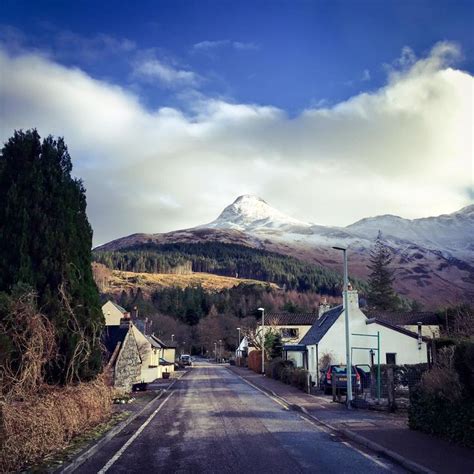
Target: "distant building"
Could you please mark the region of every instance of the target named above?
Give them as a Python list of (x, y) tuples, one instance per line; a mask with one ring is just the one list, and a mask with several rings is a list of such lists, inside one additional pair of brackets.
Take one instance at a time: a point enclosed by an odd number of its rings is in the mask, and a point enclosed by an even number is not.
[[(272, 312), (264, 315), (264, 332), (271, 330), (276, 331), (280, 334), (281, 339), (283, 343), (297, 343), (304, 337), (318, 319), (318, 313), (300, 313), (278, 312)], [(257, 333), (261, 332), (261, 323), (258, 327)]]
[(122, 319), (126, 319), (130, 318), (130, 313), (122, 307), (109, 299), (102, 307), (102, 311), (104, 315), (105, 321), (105, 326), (119, 326)]

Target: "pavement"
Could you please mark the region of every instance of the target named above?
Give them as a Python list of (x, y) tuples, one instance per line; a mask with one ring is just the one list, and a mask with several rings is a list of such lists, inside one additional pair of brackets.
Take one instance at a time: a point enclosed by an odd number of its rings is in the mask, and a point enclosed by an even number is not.
[(199, 362), (159, 398), (151, 402), (127, 427), (89, 456), (76, 470), (82, 473), (126, 473), (159, 472), (182, 473), (311, 473), (315, 472), (334, 473), (354, 473), (407, 472), (400, 466), (365, 449), (355, 446), (314, 421), (299, 411), (290, 409), (277, 398), (252, 385), (238, 373), (231, 371), (225, 366)]
[(474, 470), (474, 450), (452, 444), (424, 433), (413, 431), (408, 428), (406, 415), (400, 414), (394, 414), (356, 409), (348, 410), (344, 405), (332, 402), (332, 397), (307, 394), (295, 388), (253, 372), (249, 369), (237, 367), (228, 367), (231, 371), (261, 389), (279, 398), (290, 407), (300, 410), (325, 426), (356, 442), (397, 461), (411, 472), (466, 473), (472, 474)]

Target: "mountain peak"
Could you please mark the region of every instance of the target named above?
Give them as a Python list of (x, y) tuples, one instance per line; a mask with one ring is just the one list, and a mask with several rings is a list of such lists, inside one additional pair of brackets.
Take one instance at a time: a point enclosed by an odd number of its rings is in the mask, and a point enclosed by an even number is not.
[(231, 204), (225, 208), (216, 220), (207, 225), (201, 227), (218, 228), (227, 228), (245, 231), (246, 230), (252, 230), (260, 228), (280, 229), (292, 226), (301, 226), (308, 227), (308, 224), (293, 218), (282, 213), (271, 206), (264, 200), (256, 195), (250, 194), (246, 194), (240, 196)]

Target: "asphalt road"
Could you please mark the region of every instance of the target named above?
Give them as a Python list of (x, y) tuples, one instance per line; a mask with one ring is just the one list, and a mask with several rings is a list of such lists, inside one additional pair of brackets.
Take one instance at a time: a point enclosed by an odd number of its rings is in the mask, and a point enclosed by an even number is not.
[(307, 420), (298, 412), (287, 409), (275, 400), (258, 390), (224, 367), (205, 363), (197, 363), (171, 390), (153, 404), (148, 411), (133, 422), (98, 453), (79, 468), (76, 472), (91, 473), (151, 473), (300, 473), (304, 472), (343, 473), (405, 472), (387, 461), (361, 451)]

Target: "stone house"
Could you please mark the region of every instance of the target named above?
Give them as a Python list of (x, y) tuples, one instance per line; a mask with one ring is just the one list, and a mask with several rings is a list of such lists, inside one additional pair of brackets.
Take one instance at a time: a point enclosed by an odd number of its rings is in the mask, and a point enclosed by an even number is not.
[(141, 382), (141, 366), (142, 362), (136, 340), (130, 326), (126, 324), (119, 326), (110, 326), (106, 327), (102, 336), (102, 340), (108, 354), (108, 359), (105, 371), (110, 380), (111, 385), (120, 390), (126, 392), (131, 392), (133, 384)]

